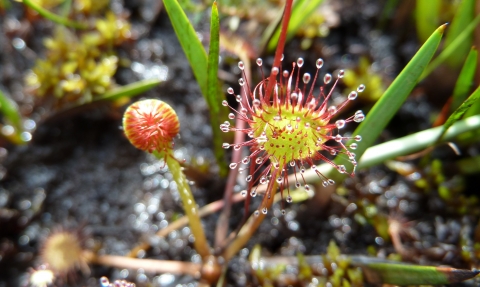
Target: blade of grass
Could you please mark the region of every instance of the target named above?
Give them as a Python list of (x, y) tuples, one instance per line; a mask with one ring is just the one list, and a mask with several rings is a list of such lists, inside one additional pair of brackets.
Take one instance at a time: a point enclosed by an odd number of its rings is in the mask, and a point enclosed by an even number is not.
[(439, 23), (439, 19), (440, 7), (442, 3), (441, 1), (421, 0), (417, 0), (416, 3), (415, 12), (416, 28), (418, 37), (421, 43), (427, 40), (432, 33), (437, 28)]
[[(409, 135), (404, 137), (383, 143), (367, 149), (360, 160), (357, 167), (360, 169), (367, 168), (381, 163), (387, 160), (393, 159), (399, 156), (403, 156), (417, 152), (435, 144), (442, 132), (443, 126), (440, 126)], [(442, 142), (449, 141), (455, 139), (458, 135), (480, 129), (480, 115), (476, 115), (456, 122), (447, 130), (442, 138)]]
[(210, 41), (207, 71), (207, 90), (206, 99), (210, 108), (210, 120), (212, 124), (214, 151), (217, 162), (220, 168), (220, 175), (223, 177), (228, 174), (228, 170), (224, 156), (224, 151), (222, 147), (223, 140), (223, 135), (218, 127), (222, 118), (227, 119), (226, 114), (224, 118), (222, 111), (225, 111), (220, 104), (225, 98), (223, 94), (219, 89), (218, 72), (220, 38), (220, 27), (218, 10), (216, 0), (212, 6), (211, 20)]
[(39, 13), (41, 16), (54, 22), (65, 26), (74, 28), (79, 29), (86, 29), (88, 26), (85, 24), (67, 19), (67, 18), (59, 16), (45, 9), (35, 2), (31, 0), (23, 0), (22, 2), (27, 6)]
[(370, 258), (362, 256), (351, 256), (351, 264), (362, 268), (365, 278), (368, 283), (379, 284), (383, 284), (400, 285), (404, 286), (409, 285), (435, 285), (457, 283), (470, 279), (476, 276), (480, 271), (475, 271), (451, 268), (449, 267), (422, 266), (418, 265), (406, 264), (374, 258)]
[[(445, 37), (445, 47), (450, 46), (460, 35), (474, 19), (475, 4), (476, 0), (462, 0), (459, 5), (449, 28), (448, 32)], [(450, 54), (445, 60), (448, 65), (452, 67), (458, 67), (462, 64), (472, 45), (473, 39), (473, 33), (469, 33), (469, 34), (464, 40), (460, 42), (455, 50), (455, 53)], [(431, 5), (435, 2), (441, 2), (439, 1), (430, 1)]]
[(437, 142), (440, 142), (446, 131), (456, 122), (460, 120), (470, 107), (480, 99), (480, 88), (479, 86), (468, 98), (468, 99), (463, 102), (452, 114), (447, 120), (445, 124), (442, 127), (442, 131), (440, 135), (438, 137)]
[(190, 23), (186, 15), (179, 4), (177, 0), (164, 0), (164, 5), (172, 24), (178, 39), (187, 58), (193, 71), (195, 77), (200, 87), (201, 92), (205, 95), (208, 93), (207, 84), (207, 72), (208, 61), (207, 54), (194, 29)]
[(458, 108), (465, 100), (473, 84), (475, 73), (477, 67), (478, 53), (476, 47), (472, 47), (463, 66), (456, 83), (453, 93), (452, 98), (453, 98), (452, 103), (450, 109), (452, 112)]
[[(287, 41), (291, 39), (302, 25), (304, 24), (305, 20), (313, 14), (317, 8), (324, 0), (299, 0), (296, 1), (292, 10), (292, 13), (287, 33)], [(281, 27), (277, 25), (277, 28), (270, 39), (267, 46), (267, 51), (271, 52), (275, 49), (279, 40), (280, 33)]]
[[(194, 29), (177, 0), (164, 0), (164, 5), (172, 24), (178, 39), (189, 62), (202, 93), (209, 106), (211, 123), (215, 138), (214, 141), (214, 148), (217, 159), (217, 163), (221, 166), (225, 164), (223, 161), (223, 155), (224, 151), (221, 147), (221, 142), (223, 138), (223, 133), (218, 136), (217, 132), (221, 119), (227, 118), (223, 116), (226, 112), (221, 103), (224, 99), (224, 95), (218, 89), (218, 79), (210, 80), (211, 84), (216, 86), (212, 88), (217, 92), (209, 94), (209, 85), (208, 78), (210, 73), (209, 71), (207, 54)], [(211, 45), (214, 46), (219, 44), (218, 35), (216, 35)], [(219, 33), (219, 28), (212, 27), (212, 33)], [(218, 53), (215, 59), (211, 59), (218, 62)], [(218, 12), (216, 21), (218, 22)], [(216, 48), (209, 48), (215, 50)], [(212, 58), (216, 56), (212, 55)]]
[[(401, 106), (417, 83), (420, 76), (426, 66), (433, 56), (440, 42), (446, 27), (446, 24), (439, 27), (430, 37), (419, 50), (382, 96), (373, 107), (364, 120), (357, 128), (354, 133), (356, 135), (362, 135), (362, 140), (355, 151), (357, 159), (361, 157), (367, 148), (372, 145)], [(348, 166), (349, 160), (344, 157), (337, 157), (334, 163)], [(327, 177), (333, 177), (333, 179), (342, 179), (338, 172), (329, 172)], [(347, 146), (352, 142), (350, 141)]]
[(457, 53), (457, 49), (462, 45), (465, 40), (466, 42), (473, 32), (475, 28), (480, 22), (480, 13), (454, 40), (428, 65), (423, 73), (420, 78), (420, 81), (425, 78), (442, 63), (453, 54)]
[(123, 97), (132, 97), (140, 94), (149, 90), (153, 88), (161, 83), (161, 81), (157, 79), (147, 79), (149, 80), (144, 80), (129, 84), (115, 89), (106, 93), (101, 96), (93, 98), (93, 101), (100, 101), (104, 100), (113, 101)]
[(14, 126), (17, 133), (22, 129), (21, 118), (21, 116), (16, 103), (8, 97), (0, 90), (0, 111), (3, 115), (8, 121), (8, 122)]

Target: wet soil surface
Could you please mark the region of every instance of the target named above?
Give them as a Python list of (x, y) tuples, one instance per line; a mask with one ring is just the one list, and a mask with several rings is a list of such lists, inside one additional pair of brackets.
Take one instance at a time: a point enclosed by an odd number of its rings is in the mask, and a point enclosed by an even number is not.
[[(125, 107), (96, 106), (85, 112), (39, 121), (30, 144), (23, 146), (4, 145), (0, 150), (1, 161), (0, 204), (0, 287), (25, 285), (32, 269), (42, 265), (41, 248), (48, 235), (61, 230), (80, 231), (83, 246), (103, 254), (125, 255), (141, 240), (148, 240), (154, 248), (142, 257), (199, 262), (200, 258), (192, 247), (190, 229), (186, 227), (163, 238), (154, 236), (155, 232), (165, 227), (182, 213), (180, 198), (172, 186), (172, 176), (162, 162), (132, 147), (121, 131), (121, 116)], [(294, 256), (298, 251), (308, 255), (325, 253), (329, 241), (334, 239), (345, 254), (366, 254), (373, 249), (381, 257), (396, 251), (392, 243), (381, 238), (372, 224), (360, 224), (356, 213), (366, 214), (375, 203), (378, 211), (400, 222), (412, 233), (403, 237), (411, 262), (438, 265), (444, 264), (469, 269), (475, 265), (461, 257), (461, 247), (471, 241), (479, 218), (477, 214), (460, 215), (448, 209), (448, 205), (436, 194), (428, 195), (416, 187), (413, 180), (395, 173), (383, 166), (359, 172), (357, 177), (346, 180), (343, 195), (326, 199), (319, 196), (305, 203), (286, 205), (286, 215), (281, 215), (281, 205), (274, 206), (255, 235), (237, 257), (229, 263), (228, 286), (255, 286), (247, 260), (248, 253), (254, 244), (261, 244), (270, 254)], [(151, 1), (112, 2), (113, 6), (129, 12), (138, 40), (120, 51), (120, 56), (130, 59), (132, 67), (120, 69), (115, 77), (118, 83), (125, 84), (146, 78), (160, 70), (168, 74), (166, 82), (141, 97), (159, 98), (171, 104), (179, 116), (181, 124), (181, 136), (175, 140), (176, 157), (205, 170), (204, 179), (192, 189), (200, 207), (222, 197), (224, 181), (216, 176), (207, 106), (203, 99), (165, 12), (154, 15)], [(316, 40), (308, 51), (300, 50), (299, 41), (292, 41), (286, 48), (286, 62), (301, 56), (312, 63), (320, 56), (326, 59), (329, 71), (353, 64), (362, 55), (368, 55), (377, 65), (386, 82), (391, 81), (419, 46), (414, 37), (405, 32), (391, 33), (396, 27), (392, 24), (381, 30), (378, 25), (382, 6), (374, 1), (339, 1), (340, 26), (332, 28), (328, 38)], [(40, 119), (44, 115), (22, 88), (25, 71), (33, 66), (35, 55), (43, 52), (42, 38), (51, 34), (52, 25), (45, 20), (31, 26), (24, 17), (24, 11), (19, 3), (0, 17), (0, 87), (16, 100), (26, 112), (32, 111), (32, 118)], [(408, 101), (382, 136), (382, 141), (401, 136), (430, 127), (430, 114), (440, 108), (449, 92), (440, 93), (436, 103), (431, 101), (423, 90)], [(192, 277), (152, 274), (142, 271), (91, 266), (90, 274), (78, 273), (73, 280), (69, 277), (65, 284), (69, 286), (98, 286), (98, 278), (104, 276), (129, 280), (140, 286), (173, 286), (195, 282)], [(212, 242), (218, 215), (213, 214), (203, 220), (208, 239)], [(448, 167), (455, 158), (447, 149), (433, 155)], [(234, 205), (231, 227), (236, 228), (242, 217), (242, 205)], [(20, 50), (13, 48), (12, 40), (22, 38), (28, 48)], [(238, 78), (234, 64), (226, 71)], [(207, 38), (208, 27), (200, 27), (198, 31)], [(235, 191), (240, 191), (242, 183), (240, 179)]]

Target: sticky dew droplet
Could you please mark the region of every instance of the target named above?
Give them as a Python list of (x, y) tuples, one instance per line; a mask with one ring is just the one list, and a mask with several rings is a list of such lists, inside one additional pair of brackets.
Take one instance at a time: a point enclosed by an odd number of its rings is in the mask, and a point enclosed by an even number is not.
[(256, 60), (256, 64), (260, 67), (261, 65), (262, 67), (263, 61), (261, 58), (257, 58)]
[(338, 78), (343, 78), (345, 74), (345, 71), (343, 70), (339, 70), (338, 74)]
[(311, 75), (308, 73), (304, 73), (303, 78), (303, 80), (304, 84), (308, 84), (309, 83), (311, 79)]
[(335, 122), (335, 127), (336, 125), (337, 129), (341, 129), (345, 127), (345, 125), (346, 121), (344, 120), (338, 120)]
[(292, 101), (296, 101), (298, 98), (298, 94), (294, 92), (292, 93), (291, 93), (290, 97)]
[(302, 58), (298, 58), (297, 60), (297, 64), (299, 68), (303, 66), (304, 64), (304, 59)]
[(337, 169), (340, 173), (346, 173), (346, 167), (343, 165), (339, 165), (338, 164)]
[(356, 91), (352, 91), (348, 96), (348, 100), (355, 100), (357, 98), (358, 94)]
[(337, 109), (336, 106), (330, 106), (328, 109), (328, 113), (331, 115), (333, 115), (337, 113)]
[(325, 73), (324, 80), (324, 84), (329, 84), (331, 82), (332, 78), (331, 74), (327, 73), (326, 75)]
[(239, 61), (238, 64), (238, 68), (243, 71), (245, 67), (243, 61)]
[(362, 84), (358, 86), (357, 91), (358, 92), (360, 93), (364, 91), (365, 89), (365, 85)]
[(365, 116), (362, 111), (357, 111), (354, 116), (354, 121), (358, 123), (362, 122), (365, 118)]
[(317, 69), (319, 69), (323, 67), (324, 63), (323, 59), (321, 58), (320, 58), (316, 60), (316, 65)]

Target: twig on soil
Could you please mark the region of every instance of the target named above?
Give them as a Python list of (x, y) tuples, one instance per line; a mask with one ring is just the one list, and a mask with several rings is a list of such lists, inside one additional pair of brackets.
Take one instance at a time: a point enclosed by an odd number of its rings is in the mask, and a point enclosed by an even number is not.
[(84, 251), (84, 256), (87, 260), (90, 263), (119, 268), (136, 269), (142, 269), (148, 272), (163, 273), (168, 273), (185, 275), (186, 274), (196, 278), (200, 277), (201, 264), (177, 261), (163, 260), (130, 258), (125, 256), (103, 255), (97, 255), (90, 251)]

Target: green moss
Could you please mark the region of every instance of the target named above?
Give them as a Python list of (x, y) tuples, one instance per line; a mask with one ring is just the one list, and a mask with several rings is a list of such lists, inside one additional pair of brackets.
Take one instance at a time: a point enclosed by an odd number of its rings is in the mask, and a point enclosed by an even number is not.
[[(130, 24), (125, 20), (108, 11), (104, 17), (94, 18), (95, 28), (88, 31), (76, 32), (62, 26), (55, 27), (53, 36), (44, 40), (46, 50), (44, 59), (38, 59), (31, 73), (27, 75), (25, 82), (35, 96), (53, 99), (53, 108), (56, 109), (88, 103), (115, 87), (115, 83), (113, 77), (117, 70), (119, 60), (113, 48), (128, 40), (130, 36)], [(98, 3), (95, 9), (101, 9)], [(45, 103), (52, 101), (45, 99)]]

